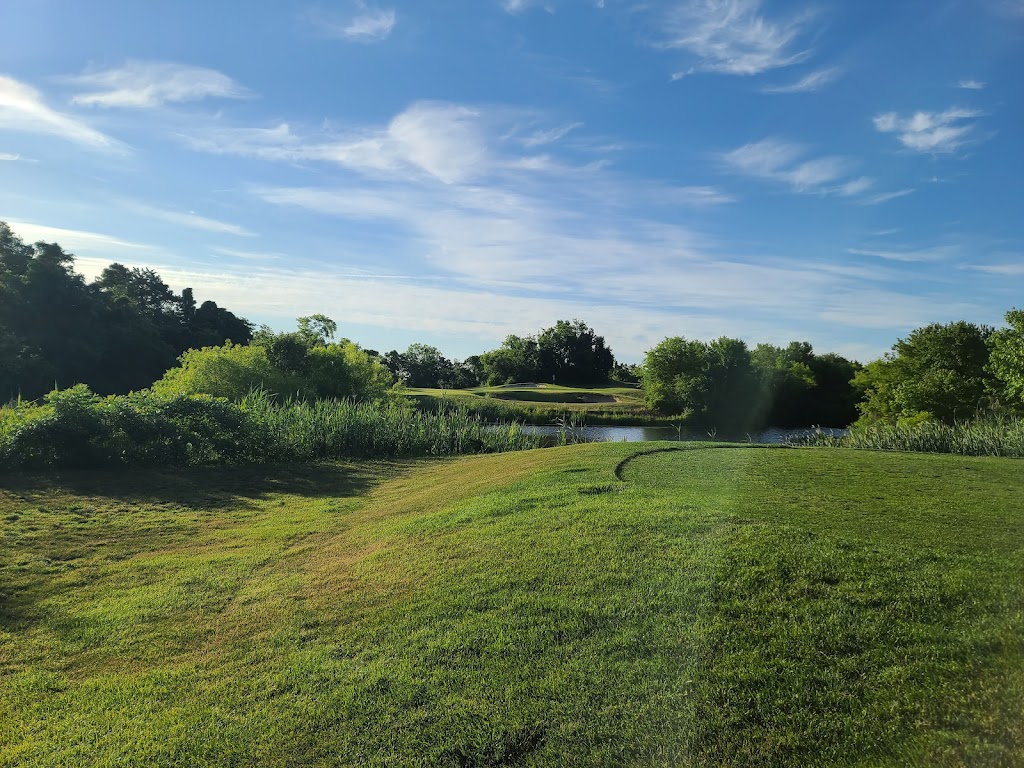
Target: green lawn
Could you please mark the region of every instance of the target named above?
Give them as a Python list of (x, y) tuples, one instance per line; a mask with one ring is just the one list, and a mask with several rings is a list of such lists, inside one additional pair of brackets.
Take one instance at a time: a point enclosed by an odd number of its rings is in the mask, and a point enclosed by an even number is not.
[(590, 421), (604, 423), (660, 423), (669, 421), (651, 413), (645, 403), (643, 390), (636, 386), (620, 384), (611, 384), (604, 387), (584, 388), (543, 385), (532, 387), (481, 387), (459, 390), (450, 390), (427, 388), (407, 388), (403, 392), (414, 400), (427, 404), (445, 400), (479, 410), (492, 406), (509, 408), (519, 418), (532, 423), (550, 423), (552, 418), (567, 412), (583, 414)]
[(445, 765), (449, 766), (1024, 765), (1024, 472), (1019, 461), (825, 449), (595, 444), (453, 460), (282, 468), (65, 473), (0, 479), (0, 765), (52, 766)]

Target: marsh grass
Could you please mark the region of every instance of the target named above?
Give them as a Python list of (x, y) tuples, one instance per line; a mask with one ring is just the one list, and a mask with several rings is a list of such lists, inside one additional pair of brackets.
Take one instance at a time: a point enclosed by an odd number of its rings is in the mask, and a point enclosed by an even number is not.
[(281, 404), (264, 392), (253, 392), (239, 403), (202, 396), (162, 397), (148, 392), (116, 397), (99, 397), (81, 386), (50, 394), (43, 404), (22, 404), (0, 410), (0, 469), (85, 468), (120, 466), (188, 466), (322, 461), (346, 458), (378, 458), (420, 456), (443, 456), (525, 449), (541, 446), (541, 438), (525, 434), (517, 423), (490, 424), (468, 410), (457, 408), (434, 413), (420, 412), (399, 403), (360, 403), (348, 401), (287, 401)]
[(994, 456), (1024, 458), (1024, 419), (989, 417), (949, 425), (934, 421), (903, 425), (889, 425), (879, 424), (863, 427), (852, 426), (847, 436), (837, 436), (818, 430), (795, 442), (804, 445), (826, 447), (842, 447), (874, 450), (956, 454), (966, 456)]

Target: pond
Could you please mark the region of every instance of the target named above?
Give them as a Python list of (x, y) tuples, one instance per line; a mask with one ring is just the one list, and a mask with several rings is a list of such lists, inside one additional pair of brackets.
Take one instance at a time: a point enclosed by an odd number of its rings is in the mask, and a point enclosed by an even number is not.
[[(670, 426), (586, 426), (568, 430), (575, 438), (590, 442), (636, 442), (672, 440), (697, 441), (747, 442), (773, 444), (782, 444), (793, 438), (798, 438), (814, 432), (814, 428), (787, 429), (770, 428), (748, 433), (732, 434), (711, 433), (697, 428), (684, 428), (680, 430)], [(553, 441), (562, 429), (556, 426), (524, 425), (523, 430), (530, 434), (550, 435)], [(846, 435), (847, 429), (823, 428), (824, 432), (837, 436)]]

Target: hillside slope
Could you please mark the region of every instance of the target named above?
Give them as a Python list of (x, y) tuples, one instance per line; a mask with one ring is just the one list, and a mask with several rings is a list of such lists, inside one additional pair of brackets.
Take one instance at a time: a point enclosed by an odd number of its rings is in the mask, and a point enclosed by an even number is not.
[(59, 477), (6, 477), (0, 485), (0, 591), (0, 765), (903, 765), (1023, 765), (1024, 657), (1024, 476), (1017, 461), (827, 450), (680, 446), (597, 444), (453, 460), (268, 469), (63, 474)]

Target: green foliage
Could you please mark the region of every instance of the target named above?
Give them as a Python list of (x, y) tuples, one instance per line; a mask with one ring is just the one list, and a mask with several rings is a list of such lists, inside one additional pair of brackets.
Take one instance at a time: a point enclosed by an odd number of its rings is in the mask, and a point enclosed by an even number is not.
[(540, 361), (536, 339), (529, 337), (520, 337), (516, 335), (509, 335), (500, 348), (480, 355), (486, 384), (494, 386), (510, 383), (535, 381), (539, 377)]
[(300, 331), (287, 333), (275, 333), (265, 327), (257, 333), (251, 345), (245, 346), (231, 344), (189, 351), (181, 356), (178, 367), (171, 369), (152, 387), (157, 393), (165, 395), (201, 393), (238, 401), (254, 390), (266, 391), (279, 399), (347, 399), (374, 401), (386, 397), (393, 383), (393, 377), (382, 363), (348, 340), (331, 343), (326, 339), (334, 333), (334, 324), (329, 318), (319, 315), (312, 318), (299, 318)]
[(1007, 312), (1005, 319), (1008, 327), (997, 331), (991, 336), (991, 351), (988, 369), (1003, 385), (1007, 397), (1013, 401), (1018, 410), (1024, 400), (1024, 310), (1014, 309)]
[(324, 400), (282, 403), (261, 391), (251, 391), (237, 402), (205, 395), (175, 393), (168, 395), (145, 391), (124, 396), (98, 397), (82, 384), (69, 389), (50, 393), (41, 405), (27, 404), (0, 410), (0, 469), (49, 469), (130, 466), (182, 466), (320, 461), (350, 457), (364, 458), (482, 453), (540, 447), (541, 438), (524, 434), (516, 423), (491, 426), (463, 408), (428, 414), (398, 404)]
[(809, 445), (877, 450), (956, 454), (966, 456), (995, 456), (1024, 458), (1024, 419), (992, 416), (949, 424), (936, 421), (926, 412), (903, 418), (896, 424), (880, 422), (864, 425), (855, 425), (846, 436), (835, 436), (819, 431), (807, 437), (803, 442)]
[(864, 392), (864, 401), (858, 405), (861, 415), (859, 422), (864, 425), (878, 423), (896, 424), (903, 420), (920, 421), (922, 413), (948, 425), (988, 409), (998, 388), (997, 380), (987, 369), (992, 328), (960, 321), (947, 324), (935, 323), (915, 330), (905, 339), (900, 339), (885, 358), (869, 364), (855, 375), (854, 386)]
[(614, 362), (613, 356), (603, 337), (599, 336), (583, 321), (577, 319), (572, 321), (558, 320), (554, 326), (541, 331), (537, 338), (539, 361), (538, 380), (565, 386), (596, 386), (608, 381)]
[(98, 397), (82, 384), (72, 388), (47, 394), (43, 405), (24, 405), (0, 411), (0, 468), (90, 468), (129, 465), (184, 466), (206, 464), (236, 463), (244, 460), (253, 437), (241, 412), (225, 401), (207, 397), (160, 397), (148, 392), (119, 396)]
[(553, 326), (543, 330), (536, 336), (521, 337), (511, 334), (499, 349), (480, 355), (484, 378), (489, 385), (526, 382), (552, 383), (565, 386), (595, 386), (607, 383), (614, 364), (614, 358), (603, 337), (599, 336), (581, 320), (566, 321), (561, 319)]
[(751, 352), (743, 341), (724, 337), (708, 343), (673, 336), (647, 352), (643, 368), (643, 382), (646, 399), (651, 408), (662, 414), (680, 414), (699, 424), (730, 429), (749, 429), (763, 426), (792, 427), (819, 424), (842, 426), (854, 420), (856, 393), (849, 382), (858, 365), (836, 355), (815, 356), (810, 343), (793, 341), (785, 349), (762, 343)]
[(203, 394), (238, 401), (257, 389), (285, 397), (294, 396), (302, 391), (304, 382), (300, 376), (271, 363), (267, 348), (258, 344), (239, 346), (230, 342), (220, 346), (189, 350), (180, 357), (178, 366), (167, 371), (162, 379), (154, 383), (152, 389), (157, 395), (168, 396)]
[(54, 387), (86, 382), (96, 392), (125, 392), (147, 387), (174, 363), (175, 358), (189, 348), (222, 344), (227, 338), (244, 344), (251, 336), (250, 324), (208, 301), (198, 308), (190, 288), (177, 297), (153, 270), (110, 264), (92, 285), (74, 271), (74, 257), (55, 244), (25, 245), (4, 222), (0, 222), (0, 403), (19, 397), (36, 399)]

